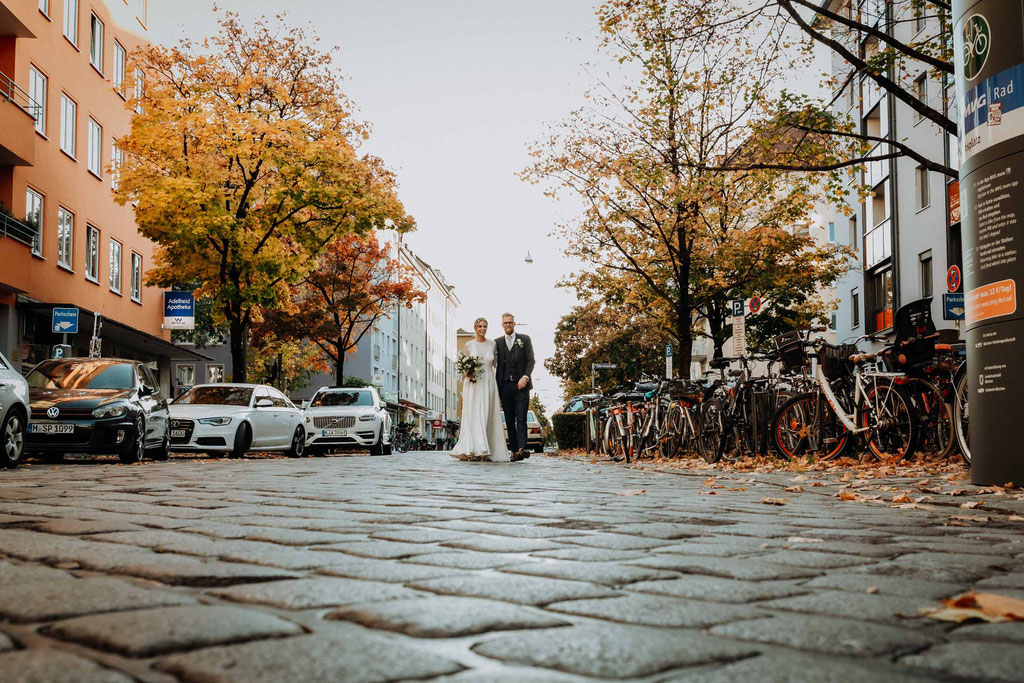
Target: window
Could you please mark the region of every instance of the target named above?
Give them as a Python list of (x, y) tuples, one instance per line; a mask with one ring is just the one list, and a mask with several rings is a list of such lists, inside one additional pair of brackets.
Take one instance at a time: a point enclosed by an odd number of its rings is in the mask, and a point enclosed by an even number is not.
[(141, 100), (144, 94), (144, 72), (139, 68), (135, 68), (134, 85), (134, 97), (136, 101), (135, 108), (136, 113), (143, 114), (143, 108), (141, 104)]
[(113, 54), (113, 69), (112, 80), (115, 90), (124, 96), (124, 83), (126, 72), (126, 50), (120, 43), (115, 40)]
[(109, 253), (109, 282), (111, 291), (121, 294), (122, 272), (122, 244), (116, 240), (111, 239)]
[(851, 289), (851, 328), (857, 328), (860, 324), (860, 296), (858, 288)]
[(919, 255), (919, 265), (920, 285), (921, 299), (933, 296), (933, 267), (932, 250), (927, 250)]
[(926, 13), (925, 0), (913, 0), (913, 30), (915, 34), (918, 33), (924, 29), (926, 24)]
[(61, 207), (58, 212), (58, 264), (68, 269), (73, 269), (73, 244), (74, 222), (74, 215), (68, 211)]
[(120, 148), (115, 140), (112, 144), (111, 159), (111, 187), (115, 192), (118, 188), (119, 171), (123, 161), (123, 152)]
[(131, 291), (131, 299), (136, 302), (141, 302), (142, 280), (142, 256), (136, 252), (132, 252), (131, 257), (131, 279), (130, 283)]
[(78, 43), (78, 0), (64, 0), (63, 34), (71, 43), (77, 47)]
[(177, 367), (177, 381), (180, 386), (191, 386), (195, 384), (195, 366), (191, 364), (179, 364)]
[(85, 262), (85, 275), (87, 279), (98, 282), (99, 246), (99, 241), (100, 237), (99, 230), (93, 226), (87, 225), (86, 259)]
[(893, 324), (893, 290), (892, 269), (890, 265), (871, 275), (868, 282), (869, 314), (867, 321), (869, 326), (869, 332), (877, 332), (891, 328)]
[[(916, 99), (922, 103), (927, 105), (927, 74), (923, 73), (913, 81), (913, 93)], [(916, 111), (914, 117), (915, 122), (922, 120), (923, 118), (922, 114)]]
[(856, 248), (859, 248), (858, 238), (857, 221), (856, 216), (852, 216), (849, 220), (849, 245)]
[(98, 177), (101, 177), (102, 169), (102, 127), (95, 120), (90, 117), (88, 123), (88, 170)]
[(47, 93), (47, 77), (37, 70), (34, 66), (30, 65), (29, 74), (29, 96), (34, 105), (35, 125), (35, 130), (41, 134), (46, 135), (46, 115)]
[(90, 28), (90, 63), (102, 74), (103, 68), (104, 23), (94, 14), (92, 14)]
[(48, 17), (49, 15), (49, 0), (39, 0), (38, 5), (39, 11)]
[(834, 222), (828, 222), (828, 242), (836, 242), (835, 233), (835, 226)]
[(207, 365), (207, 383), (222, 383), (224, 380), (224, 365)]
[(830, 317), (830, 325), (829, 329), (833, 331), (837, 330), (837, 313), (832, 313)]
[(25, 222), (34, 229), (34, 233), (31, 250), (33, 254), (41, 257), (42, 253), (43, 202), (43, 196), (31, 188), (27, 188), (26, 193), (26, 215)]
[(65, 94), (62, 94), (61, 119), (61, 126), (60, 149), (73, 158), (75, 157), (76, 139), (76, 103)]
[(928, 170), (922, 166), (918, 166), (915, 173), (916, 184), (917, 209), (922, 209), (930, 206), (929, 177)]

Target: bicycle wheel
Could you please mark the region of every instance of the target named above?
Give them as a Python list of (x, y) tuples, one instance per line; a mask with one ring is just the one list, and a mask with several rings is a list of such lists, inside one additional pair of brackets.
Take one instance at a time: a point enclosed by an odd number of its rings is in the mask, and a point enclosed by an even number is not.
[(955, 446), (954, 422), (952, 406), (945, 400), (942, 389), (932, 381), (918, 377), (908, 384), (908, 391), (918, 423), (916, 452), (932, 457), (948, 457)]
[(602, 445), (604, 452), (608, 454), (611, 459), (618, 462), (624, 460), (625, 455), (622, 444), (614, 418), (610, 416), (605, 423), (604, 436), (603, 435)]
[(896, 462), (912, 454), (916, 438), (916, 421), (911, 400), (904, 390), (887, 380), (875, 379), (872, 386), (868, 391), (861, 409), (862, 426), (867, 428), (867, 443), (869, 452), (879, 460), (885, 462)]
[(660, 458), (673, 458), (678, 455), (682, 444), (685, 440), (686, 421), (681, 406), (673, 404), (670, 408), (663, 422), (658, 441)]
[(851, 434), (837, 417), (819, 391), (796, 395), (784, 403), (772, 420), (772, 442), (777, 454), (783, 459), (787, 460), (812, 454), (821, 460), (829, 460), (837, 458), (844, 454), (852, 442)]
[(955, 390), (953, 411), (954, 415), (954, 429), (959, 448), (962, 456), (967, 463), (971, 464), (971, 455), (969, 443), (969, 390), (968, 375), (966, 371), (966, 363), (957, 371), (954, 381)]
[(697, 449), (701, 456), (709, 463), (717, 462), (721, 454), (720, 446), (722, 441), (724, 431), (723, 408), (721, 401), (717, 397), (709, 400), (702, 405), (697, 438)]

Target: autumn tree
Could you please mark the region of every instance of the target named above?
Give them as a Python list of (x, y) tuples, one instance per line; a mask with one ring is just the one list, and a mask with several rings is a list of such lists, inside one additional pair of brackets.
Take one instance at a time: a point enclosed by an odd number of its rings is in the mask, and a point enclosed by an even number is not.
[(197, 296), (211, 298), (214, 322), (228, 327), (234, 381), (246, 381), (249, 332), (267, 309), (278, 308), (288, 299), (289, 286), (308, 273), (322, 247), (340, 234), (360, 233), (389, 224), (403, 230), (413, 227), (395, 193), (395, 180), (380, 161), (357, 152), (369, 131), (351, 116), (352, 106), (340, 90), (340, 78), (332, 66), (332, 54), (319, 49), (314, 38), (277, 20), (261, 19), (245, 27), (234, 13), (224, 13), (218, 34), (197, 44), (184, 39), (177, 47), (146, 46), (132, 56), (145, 78), (128, 104), (135, 109), (130, 134), (117, 140), (125, 159), (118, 169), (117, 201), (134, 205), (139, 231), (159, 245), (146, 281), (161, 287), (183, 281), (198, 283)]
[[(330, 370), (326, 357), (319, 348), (306, 342), (285, 336), (280, 336), (267, 318), (253, 326), (248, 358), (249, 381), (272, 385), (286, 392), (291, 392), (309, 385), (313, 376)], [(227, 381), (235, 381), (231, 378)]]
[[(746, 30), (753, 25), (764, 27), (780, 41), (802, 41), (804, 51), (823, 50), (829, 55), (829, 71), (821, 75), (826, 96), (801, 94), (783, 89), (776, 102), (777, 123), (810, 136), (825, 136), (846, 147), (846, 158), (820, 159), (796, 146), (786, 158), (759, 162), (772, 168), (811, 169), (832, 172), (841, 167), (856, 169), (866, 162), (908, 157), (920, 166), (955, 179), (959, 171), (948, 163), (940, 135), (935, 146), (914, 146), (897, 136), (887, 136), (861, 125), (861, 116), (881, 93), (909, 109), (941, 135), (957, 136), (956, 104), (947, 100), (954, 73), (951, 4), (946, 0), (831, 0), (765, 0), (749, 5), (744, 11), (718, 17), (711, 26), (729, 25), (735, 30)], [(926, 93), (918, 92), (915, 82), (922, 75), (927, 76)]]
[[(822, 267), (836, 254), (814, 249), (808, 240), (790, 239), (792, 223), (805, 218), (819, 193), (838, 188), (764, 163), (767, 157), (789, 151), (790, 130), (772, 123), (776, 105), (774, 86), (792, 64), (780, 58), (776, 32), (740, 30), (721, 19), (738, 11), (726, 0), (607, 0), (598, 10), (603, 49), (627, 68), (629, 76), (616, 85), (606, 82), (589, 96), (589, 104), (575, 112), (532, 150), (537, 161), (524, 174), (529, 180), (547, 184), (552, 195), (567, 192), (583, 200), (582, 215), (559, 229), (568, 244), (567, 253), (585, 265), (564, 282), (590, 301), (605, 295), (604, 282), (626, 277), (650, 296), (662, 328), (677, 345), (679, 358), (689, 359), (702, 317), (712, 324), (721, 297), (768, 282), (771, 271)], [(799, 151), (827, 161), (844, 151), (831, 140), (803, 135)], [(689, 375), (689, 362), (679, 364), (682, 375)], [(745, 268), (733, 263), (741, 256)]]
[(576, 306), (563, 316), (556, 327), (554, 341), (555, 353), (545, 361), (546, 369), (561, 380), (563, 394), (567, 399), (575, 395), (591, 392), (591, 366), (595, 363), (615, 363), (617, 368), (595, 372), (596, 390), (603, 391), (637, 379), (642, 375), (659, 376), (664, 370), (664, 347), (672, 338), (658, 320), (638, 310), (629, 310), (619, 301), (608, 301), (602, 297), (593, 299)]
[(270, 314), (275, 328), (294, 339), (303, 340), (318, 347), (333, 365), (337, 387), (345, 384), (345, 356), (353, 351), (381, 318), (393, 314), (401, 307), (411, 308), (412, 303), (425, 301), (426, 293), (417, 289), (411, 271), (390, 255), (388, 243), (382, 244), (374, 234), (361, 235), (347, 234), (330, 241), (316, 261), (315, 267), (291, 288), (289, 311)]

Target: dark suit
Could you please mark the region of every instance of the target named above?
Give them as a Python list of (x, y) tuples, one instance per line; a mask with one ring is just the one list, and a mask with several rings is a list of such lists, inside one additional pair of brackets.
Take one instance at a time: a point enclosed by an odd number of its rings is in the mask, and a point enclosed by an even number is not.
[[(502, 407), (505, 417), (510, 449), (513, 453), (527, 447), (527, 414), (532, 386), (532, 375), (535, 365), (535, 358), (531, 340), (528, 336), (517, 333), (511, 350), (508, 349), (504, 334), (496, 339), (497, 368), (496, 377)], [(525, 376), (528, 380), (526, 387), (518, 390), (518, 381)]]

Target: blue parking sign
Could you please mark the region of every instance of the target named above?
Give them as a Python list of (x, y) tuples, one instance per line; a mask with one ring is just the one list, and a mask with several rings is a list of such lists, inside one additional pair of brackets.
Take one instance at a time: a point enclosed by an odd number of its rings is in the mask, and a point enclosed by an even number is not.
[(52, 332), (62, 334), (77, 334), (79, 322), (79, 310), (75, 307), (54, 307), (52, 310)]

